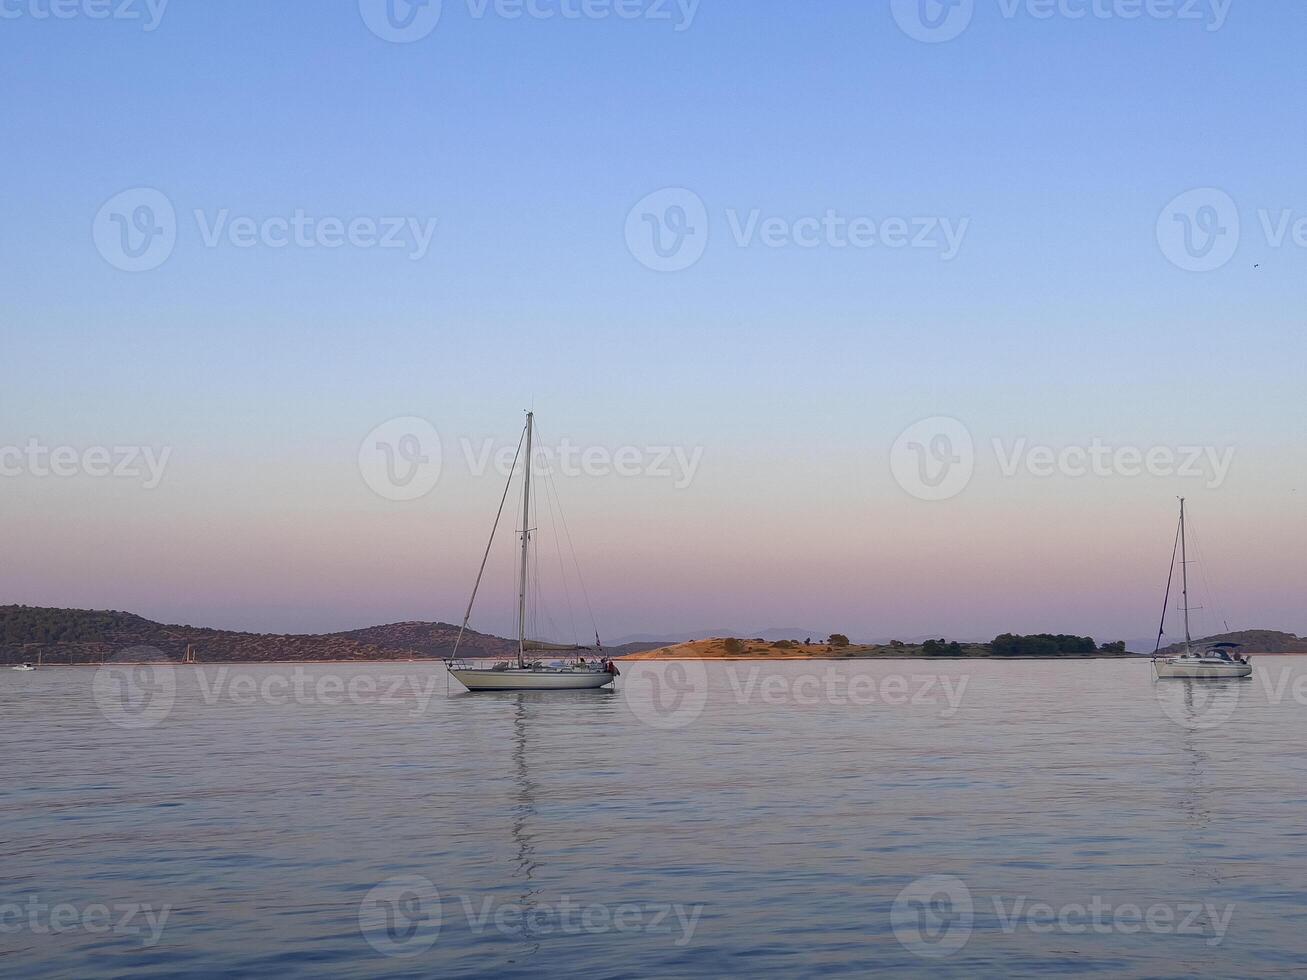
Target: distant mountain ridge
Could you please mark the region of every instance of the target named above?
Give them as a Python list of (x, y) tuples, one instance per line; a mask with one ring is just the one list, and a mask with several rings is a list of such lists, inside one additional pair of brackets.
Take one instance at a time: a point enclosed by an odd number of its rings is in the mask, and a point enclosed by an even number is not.
[[(1307, 638), (1284, 632), (1254, 629), (1228, 632), (1193, 641), (1193, 646), (1200, 649), (1210, 644), (1228, 642), (1240, 644), (1240, 652), (1251, 655), (1260, 654), (1307, 654)], [(1179, 641), (1161, 649), (1158, 654), (1171, 656), (1184, 652), (1184, 643)]]
[[(135, 647), (152, 647), (179, 661), (191, 645), (201, 662), (242, 661), (298, 661), (428, 659), (451, 654), (459, 627), (442, 623), (400, 623), (329, 634), (266, 634), (157, 623), (128, 612), (0, 606), (0, 661), (7, 663), (42, 660), (48, 664), (98, 662)], [(469, 630), (464, 637), (462, 651), (473, 657), (498, 657), (516, 650), (515, 642)]]
[[(151, 647), (179, 661), (191, 645), (200, 662), (244, 662), (435, 659), (452, 655), (460, 628), (454, 625), (436, 622), (401, 622), (327, 634), (265, 634), (158, 623), (128, 612), (66, 609), (10, 605), (0, 607), (0, 663), (9, 664), (41, 660), (47, 664), (96, 663), (135, 647)], [(459, 655), (471, 658), (497, 658), (515, 656), (518, 642), (468, 629), (464, 635)], [(655, 644), (635, 644), (604, 649), (615, 657), (652, 648)]]

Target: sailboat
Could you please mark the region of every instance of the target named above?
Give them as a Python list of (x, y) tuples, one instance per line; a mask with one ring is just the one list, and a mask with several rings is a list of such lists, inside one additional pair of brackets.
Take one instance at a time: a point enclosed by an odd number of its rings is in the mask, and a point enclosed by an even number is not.
[[(516, 454), (492, 529), (490, 538), (452, 654), (445, 664), (451, 675), (471, 691), (542, 691), (598, 689), (612, 684), (618, 675), (617, 667), (604, 655), (596, 632), (596, 648), (569, 646), (532, 641), (527, 638), (528, 601), (531, 533), (531, 480), (534, 413), (528, 411), (523, 437), (518, 446), (519, 455), (525, 441), (525, 461), (523, 467), (523, 503), (519, 579), (517, 655), (515, 661), (502, 661), (489, 668), (473, 667), (458, 656), (498, 526), (517, 466)], [(526, 655), (546, 651), (559, 652), (570, 651), (577, 655), (574, 660), (545, 663)], [(582, 654), (593, 649), (597, 655), (589, 660)]]
[[(1196, 650), (1191, 636), (1189, 615), (1185, 499), (1180, 497), (1180, 517), (1168, 580), (1161, 621), (1153, 659), (1156, 675), (1160, 679), (1224, 679), (1249, 677), (1253, 671), (1251, 658), (1238, 653), (1239, 644), (1224, 642), (1204, 645), (1202, 650)], [(1183, 654), (1167, 658), (1159, 655), (1175, 562), (1177, 546), (1179, 550), (1182, 575), (1182, 604), (1185, 637)]]

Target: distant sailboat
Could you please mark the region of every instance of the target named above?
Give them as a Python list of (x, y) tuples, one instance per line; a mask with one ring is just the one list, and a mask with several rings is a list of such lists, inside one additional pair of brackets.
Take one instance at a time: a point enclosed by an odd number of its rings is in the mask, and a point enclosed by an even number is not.
[[(1224, 679), (1249, 677), (1253, 671), (1250, 658), (1236, 653), (1240, 645), (1233, 643), (1220, 643), (1208, 644), (1200, 651), (1195, 650), (1190, 631), (1188, 587), (1185, 500), (1181, 497), (1179, 524), (1168, 581), (1153, 663), (1158, 679)], [(1176, 546), (1179, 550), (1182, 575), (1182, 607), (1184, 620), (1185, 650), (1180, 656), (1166, 658), (1159, 655), (1176, 556)]]
[[(518, 618), (518, 648), (515, 662), (502, 661), (491, 668), (475, 668), (459, 658), (459, 650), (471, 616), (473, 607), (516, 467), (516, 455), (483, 559), (451, 658), (444, 662), (450, 674), (471, 691), (539, 691), (597, 689), (612, 684), (618, 674), (617, 666), (602, 654), (602, 647), (592, 648), (543, 643), (527, 639), (529, 549), (531, 538), (531, 473), (534, 414), (528, 412), (523, 437), (525, 444), (525, 461), (523, 467), (523, 517), (519, 573)], [(573, 661), (545, 663), (527, 658), (527, 652), (569, 651), (579, 655)], [(596, 658), (589, 660), (578, 654), (595, 648)], [(519, 441), (519, 454), (523, 444)]]

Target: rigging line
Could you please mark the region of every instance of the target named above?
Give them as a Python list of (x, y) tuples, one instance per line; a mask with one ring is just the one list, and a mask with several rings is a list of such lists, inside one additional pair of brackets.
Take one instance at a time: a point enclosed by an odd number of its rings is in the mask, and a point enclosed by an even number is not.
[[(552, 596), (546, 592), (545, 578), (541, 573), (541, 562), (547, 563), (547, 558), (542, 559), (543, 539), (540, 534), (541, 528), (539, 509), (540, 497), (546, 493), (543, 480), (538, 479), (536, 484), (539, 489), (532, 502), (534, 510), (532, 522), (537, 534), (536, 547), (533, 552), (533, 561), (532, 572), (535, 584), (532, 594), (534, 598), (533, 619), (536, 641), (542, 643), (558, 643), (561, 638), (561, 632), (554, 617)], [(547, 455), (543, 455), (542, 462), (547, 460)]]
[[(538, 642), (544, 642), (544, 632), (542, 626), (542, 619), (547, 624), (549, 618), (547, 598), (543, 594), (543, 581), (539, 573), (540, 559), (540, 543), (537, 539), (536, 546), (531, 553), (532, 562), (530, 575), (531, 589), (529, 594), (531, 604), (529, 608), (532, 633)], [(539, 492), (532, 500), (531, 526), (539, 529), (538, 512)]]
[(582, 592), (596, 640), (597, 646), (602, 646), (592, 607), (583, 577), (581, 573), (575, 550), (560, 499), (558, 503), (559, 515), (562, 524), (578, 579), (578, 583)]
[[(549, 628), (552, 632), (555, 643), (563, 643), (566, 639), (566, 633), (558, 629), (558, 623), (554, 621), (553, 614), (549, 613)], [(571, 614), (571, 598), (567, 589), (567, 581), (563, 578), (563, 605), (567, 605), (567, 613)], [(548, 488), (540, 492), (546, 494), (545, 502), (549, 507), (550, 524), (553, 524), (553, 506), (549, 503)], [(549, 487), (547, 482), (541, 481), (541, 486)], [(555, 533), (554, 540), (557, 545), (557, 533)], [(562, 569), (562, 562), (559, 560), (558, 566)]]
[[(521, 572), (525, 579), (526, 601), (523, 619), (521, 626), (523, 633), (522, 639), (524, 644), (533, 631), (532, 617), (537, 599), (530, 571), (530, 561), (533, 554), (529, 548), (530, 540), (526, 537), (528, 548), (525, 554), (520, 556)], [(530, 513), (521, 505), (519, 509), (524, 515), (524, 527), (521, 534), (528, 536), (530, 527), (532, 523)], [(519, 504), (524, 504), (525, 487), (519, 497)], [(531, 460), (526, 460), (526, 466), (531, 467)]]
[(514, 457), (514, 459), (496, 515), (489, 540), (485, 551), (464, 618), (458, 635), (452, 657), (456, 657), (470, 618), (475, 600), (490, 553), (494, 538), (512, 482), (512, 475), (515, 468), (525, 435), (525, 426)]
[[(520, 549), (514, 549), (513, 564), (514, 582), (517, 583), (523, 567), (523, 557)], [(523, 497), (526, 492), (525, 481), (519, 485), (519, 491), (515, 504), (514, 515), (523, 514)], [(514, 621), (517, 626), (524, 629), (525, 621), (518, 623), (519, 608), (515, 603), (514, 608)], [(526, 534), (525, 529), (519, 529), (519, 534)], [(528, 581), (528, 598), (530, 594)], [(529, 519), (525, 522), (529, 525)], [(526, 464), (529, 466), (529, 459)]]
[[(1212, 615), (1223, 624), (1225, 623), (1224, 610), (1222, 606), (1217, 600), (1217, 593), (1213, 588), (1208, 573), (1208, 563), (1201, 543), (1193, 532), (1193, 527), (1191, 523), (1190, 528), (1190, 536), (1193, 541), (1205, 588), (1207, 592), (1207, 601), (1212, 607)], [(1209, 627), (1212, 634), (1219, 632), (1215, 627)], [(1228, 633), (1228, 625), (1224, 628)]]
[[(542, 592), (542, 580), (539, 573), (540, 553), (540, 543), (537, 538), (535, 546), (530, 552), (531, 561), (528, 574), (528, 611), (529, 636), (534, 636), (537, 642), (543, 642), (543, 634), (541, 626), (542, 610), (545, 619), (548, 619), (548, 603)], [(528, 526), (537, 532), (539, 528), (538, 512), (540, 489), (538, 478), (536, 478), (536, 494), (531, 499)], [(537, 476), (534, 472), (534, 457), (532, 463), (533, 477)]]
[[(537, 603), (536, 612), (537, 640), (543, 643), (561, 644), (565, 638), (554, 616), (553, 595), (546, 592), (545, 579), (541, 572), (541, 562), (548, 563), (547, 557), (542, 559), (543, 539), (539, 534), (543, 526), (540, 522), (539, 506), (542, 495), (548, 507), (548, 489), (545, 479), (537, 479), (537, 486), (541, 489), (533, 501), (535, 508), (534, 523), (537, 529), (537, 546), (534, 553), (534, 574), (536, 578), (535, 594)], [(548, 455), (542, 454), (542, 471), (547, 473)]]
[(1168, 572), (1168, 576), (1157, 640), (1155, 647), (1154, 656), (1158, 653), (1164, 632), (1165, 620), (1174, 573), (1176, 556), (1178, 550), (1180, 537), (1180, 525), (1177, 524), (1176, 536), (1173, 546), (1173, 551)]
[(548, 491), (546, 496), (556, 548), (556, 553), (568, 616), (571, 629), (571, 637), (574, 645), (580, 646), (570, 594), (570, 587), (568, 583), (562, 555), (561, 538), (558, 533), (556, 509), (561, 507), (553, 477), (552, 467), (546, 456), (545, 474)]

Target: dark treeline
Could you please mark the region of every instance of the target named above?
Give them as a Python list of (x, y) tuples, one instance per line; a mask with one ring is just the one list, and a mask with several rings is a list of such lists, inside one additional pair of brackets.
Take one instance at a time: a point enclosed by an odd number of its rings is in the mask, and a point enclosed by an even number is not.
[(7, 645), (100, 642), (108, 636), (124, 630), (153, 625), (137, 616), (125, 612), (57, 609), (13, 605), (0, 607), (0, 642)]
[(1125, 651), (1125, 641), (1097, 645), (1093, 638), (1059, 634), (1018, 635), (1007, 633), (996, 637), (989, 646), (994, 656), (1029, 657), (1083, 656), (1099, 653), (1121, 653)]

